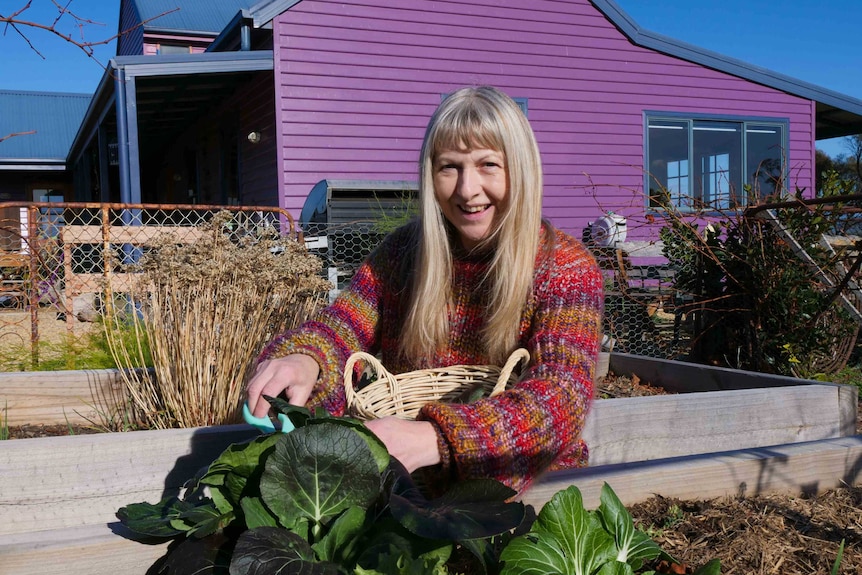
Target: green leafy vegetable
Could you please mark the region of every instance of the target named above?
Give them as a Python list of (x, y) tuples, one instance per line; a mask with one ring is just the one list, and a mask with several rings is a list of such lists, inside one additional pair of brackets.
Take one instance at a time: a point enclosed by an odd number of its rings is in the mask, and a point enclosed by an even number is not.
[[(605, 484), (602, 489), (600, 508), (593, 512), (585, 510), (581, 492), (574, 485), (559, 492), (543, 507), (529, 533), (516, 537), (502, 551), (500, 559), (503, 563), (502, 575), (547, 575), (555, 573), (577, 575), (632, 575), (643, 566), (645, 561), (663, 557), (674, 561), (643, 533), (635, 528), (631, 516), (609, 486)], [(696, 575), (718, 575), (720, 566), (717, 561), (711, 561), (696, 572)]]
[(298, 429), (280, 439), (272, 456), (268, 459), (260, 484), (261, 495), (267, 507), (273, 511), (283, 525), (293, 525), (300, 516), (311, 520), (314, 532), (318, 533), (323, 523), (352, 506), (369, 507), (380, 494), (380, 476), (374, 459), (366, 443), (357, 433), (346, 427), (329, 424)]
[(249, 442), (230, 446), (203, 472), (189, 483), (184, 499), (168, 498), (158, 504), (138, 503), (122, 507), (116, 515), (133, 533), (166, 539), (178, 539), (159, 568), (160, 575), (222, 575), (230, 565), (230, 575), (378, 573), (400, 573), (406, 575), (442, 575), (455, 541), (462, 539), (479, 555), (488, 551), (477, 539), (497, 535), (517, 527), (524, 516), (523, 504), (506, 502), (515, 493), (493, 480), (459, 484), (453, 492), (430, 502), (420, 494), (402, 465), (390, 457), (381, 441), (358, 421), (280, 404), (273, 399), (277, 410), (283, 409), (297, 428), (290, 433), (264, 435)]

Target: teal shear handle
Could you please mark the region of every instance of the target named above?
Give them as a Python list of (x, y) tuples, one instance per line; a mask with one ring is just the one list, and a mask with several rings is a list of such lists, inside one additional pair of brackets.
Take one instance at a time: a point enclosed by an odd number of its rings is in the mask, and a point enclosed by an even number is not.
[[(250, 411), (247, 402), (243, 406), (243, 417), (246, 422), (264, 433), (273, 433), (278, 431), (273, 422), (268, 416), (260, 417), (255, 417)], [(280, 429), (281, 433), (288, 433), (294, 430), (295, 427), (287, 416), (287, 414), (278, 414), (278, 419), (281, 424)]]

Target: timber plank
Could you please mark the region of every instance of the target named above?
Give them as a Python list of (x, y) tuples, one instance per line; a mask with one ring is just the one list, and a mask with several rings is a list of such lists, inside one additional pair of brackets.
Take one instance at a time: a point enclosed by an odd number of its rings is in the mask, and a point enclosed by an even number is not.
[[(254, 436), (252, 429), (244, 425), (197, 429), (129, 432), (0, 442), (0, 534), (112, 521), (117, 508), (138, 501), (156, 502), (215, 458), (228, 444)], [(837, 437), (841, 435), (838, 386), (811, 386), (601, 400), (595, 403), (583, 435), (590, 448), (593, 466)]]
[(124, 538), (113, 531), (118, 526), (103, 524), (4, 536), (0, 543), (0, 575), (30, 575), (35, 572), (47, 575), (114, 575), (118, 573), (141, 575), (167, 552), (168, 543), (146, 544)]
[(67, 371), (3, 373), (0, 377), (0, 406), (5, 424), (12, 426), (31, 424), (85, 424), (99, 421), (99, 414), (111, 414), (123, 392), (123, 383), (119, 370), (71, 370)]
[[(578, 485), (588, 509), (597, 508), (602, 485), (607, 482), (626, 506), (646, 500), (656, 494), (683, 499), (710, 498), (732, 495), (749, 495), (777, 492), (813, 494), (845, 484), (859, 485), (862, 468), (862, 435), (786, 445), (781, 445), (626, 464), (598, 466), (585, 469), (551, 473), (540, 479), (520, 497), (522, 501), (539, 509), (557, 492), (571, 485)], [(165, 551), (165, 545), (146, 545), (126, 539), (114, 532), (123, 529), (114, 522), (101, 524), (7, 535), (0, 539), (0, 572), (4, 575), (29, 575), (37, 564), (41, 573), (54, 573), (68, 575), (112, 575), (116, 573), (144, 573)]]
[(203, 467), (208, 465), (230, 444), (247, 440), (259, 434), (253, 428), (245, 424), (221, 427), (143, 431), (3, 441), (0, 445), (0, 537), (8, 534), (113, 522), (117, 509), (127, 504), (144, 501), (156, 503), (165, 496), (178, 493), (183, 483)]
[[(856, 395), (846, 386), (824, 385), (797, 385), (797, 386), (608, 399), (594, 401), (582, 435), (590, 449), (591, 465), (601, 465), (663, 458), (743, 448), (816, 440), (855, 434)], [(848, 427), (846, 422), (852, 419), (852, 425)]]
[(551, 473), (539, 479), (520, 499), (538, 509), (558, 491), (572, 485), (579, 486), (586, 508), (593, 509), (599, 505), (602, 485), (607, 482), (625, 505), (631, 505), (645, 500), (656, 494), (682, 499), (706, 499), (727, 496), (749, 496), (774, 492), (812, 495), (843, 485), (859, 485), (862, 481), (862, 435), (823, 440), (697, 455), (651, 461), (602, 466)]

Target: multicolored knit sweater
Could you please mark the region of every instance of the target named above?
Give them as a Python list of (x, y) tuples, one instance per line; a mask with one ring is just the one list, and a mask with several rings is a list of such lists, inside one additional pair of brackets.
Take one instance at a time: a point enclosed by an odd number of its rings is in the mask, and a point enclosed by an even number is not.
[[(603, 307), (603, 280), (594, 259), (582, 244), (560, 231), (542, 234), (532, 293), (524, 307), (518, 343), (532, 354), (529, 369), (516, 386), (499, 395), (467, 404), (428, 403), (418, 417), (433, 423), (437, 429), (443, 464), (433, 471), (442, 479), (492, 477), (521, 492), (543, 469), (586, 466), (588, 451), (580, 436), (592, 400), (594, 368), (598, 353)], [(392, 373), (461, 364), (489, 364), (480, 336), (486, 316), (486, 295), (480, 284), (489, 264), (486, 258), (456, 257), (453, 270), (451, 335), (448, 346), (427, 362), (408, 362), (397, 353), (402, 322), (406, 312), (409, 269), (415, 247), (409, 225), (389, 235), (356, 273), (349, 287), (313, 320), (274, 339), (262, 353), (261, 360), (300, 352), (314, 357), (322, 368), (308, 407), (321, 406), (334, 415), (344, 414), (343, 370), (350, 353), (359, 350), (381, 355), (383, 364)], [(544, 255), (551, 239), (554, 243), (551, 257)]]

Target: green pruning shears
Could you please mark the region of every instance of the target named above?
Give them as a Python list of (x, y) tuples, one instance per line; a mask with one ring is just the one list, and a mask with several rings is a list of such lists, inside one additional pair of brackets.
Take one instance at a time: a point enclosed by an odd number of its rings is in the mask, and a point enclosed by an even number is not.
[[(251, 412), (246, 401), (243, 406), (243, 417), (246, 422), (264, 433), (273, 433), (277, 431), (276, 427), (272, 421), (268, 416), (260, 417), (255, 417)], [(281, 433), (288, 433), (294, 430), (295, 427), (286, 414), (280, 413), (277, 417), (281, 424), (280, 429)]]

